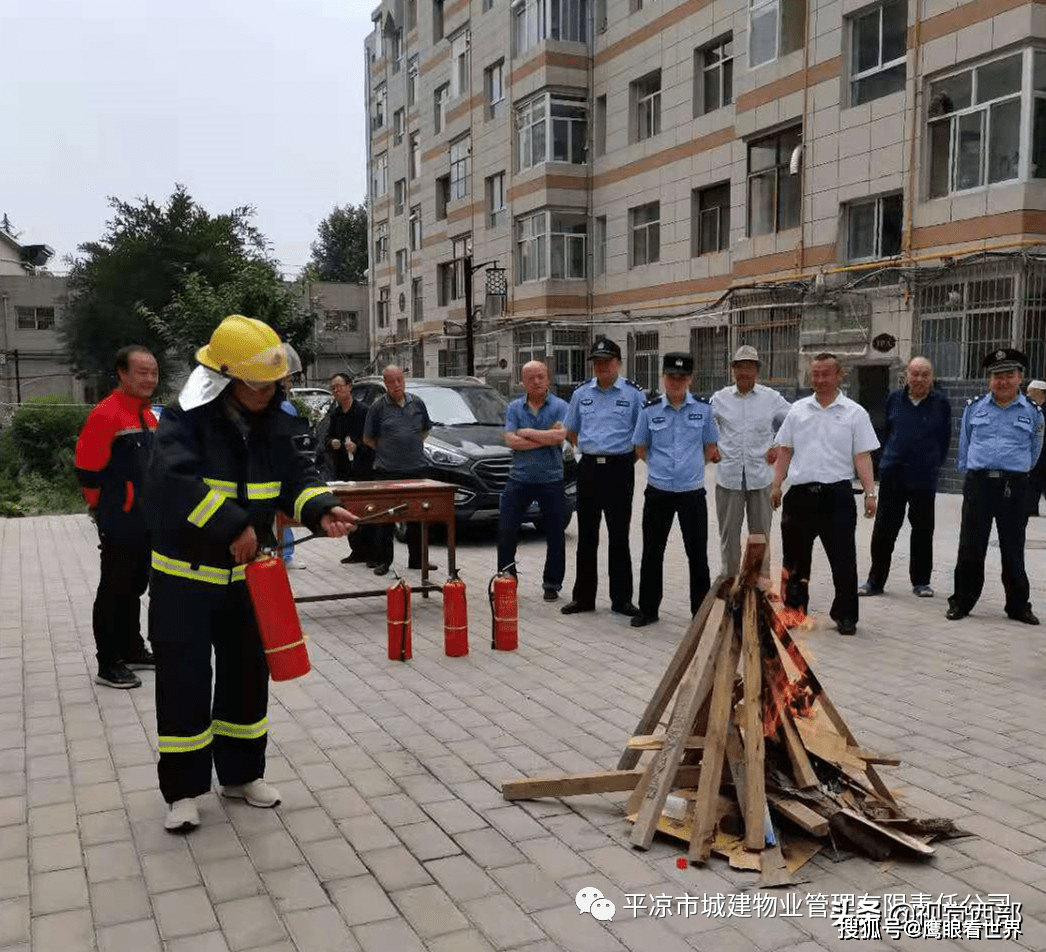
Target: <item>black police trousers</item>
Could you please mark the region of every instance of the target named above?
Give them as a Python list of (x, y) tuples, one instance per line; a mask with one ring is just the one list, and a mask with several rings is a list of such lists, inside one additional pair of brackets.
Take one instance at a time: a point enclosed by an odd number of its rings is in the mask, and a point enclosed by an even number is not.
[[(156, 701), (160, 756), (158, 767), (160, 790), (166, 802), (202, 795), (211, 789), (212, 762), (221, 785), (244, 784), (264, 776), (267, 731), (268, 669), (246, 584), (242, 581), (221, 586), (153, 571), (149, 615), (151, 641), (156, 661)], [(214, 657), (214, 687), (212, 703), (212, 649)]]
[(150, 547), (148, 541), (134, 542), (115, 541), (100, 533), (100, 579), (94, 603), (92, 620), (98, 664), (103, 666), (138, 657), (144, 652), (145, 648), (141, 633), (141, 597), (148, 587), (150, 567)]
[(633, 595), (633, 582), (629, 535), (634, 487), (634, 454), (628, 453), (614, 456), (583, 455), (578, 467), (577, 480), (577, 528), (576, 573), (571, 599), (584, 607), (594, 607), (597, 590), (597, 559), (601, 522), (604, 514), (607, 522), (609, 591), (612, 607), (625, 607), (631, 604)]
[(813, 545), (819, 537), (830, 565), (835, 595), (830, 611), (832, 620), (858, 621), (858, 588), (855, 539), (857, 512), (851, 481), (846, 480), (828, 484), (810, 483), (793, 485), (784, 496), (781, 521), (783, 570), (782, 589), (783, 602), (787, 607), (807, 612)]
[(689, 592), (691, 616), (695, 615), (710, 586), (710, 574), (707, 557), (707, 507), (706, 492), (703, 488), (684, 492), (669, 492), (649, 485), (646, 489), (642, 522), (643, 540), (639, 593), (639, 608), (641, 613), (651, 619), (657, 618), (663, 594), (663, 565), (666, 546), (673, 519), (677, 514), (689, 567)]
[(986, 469), (967, 472), (964, 485), (958, 556), (954, 574), (954, 590), (949, 600), (950, 607), (969, 612), (980, 598), (984, 582), (984, 565), (992, 523), (996, 523), (1002, 566), (1002, 580), (1005, 592), (1005, 612), (1011, 616), (1029, 609), (1029, 583), (1025, 568), (1024, 550), (1027, 521), (1027, 475), (1007, 472), (993, 478)]

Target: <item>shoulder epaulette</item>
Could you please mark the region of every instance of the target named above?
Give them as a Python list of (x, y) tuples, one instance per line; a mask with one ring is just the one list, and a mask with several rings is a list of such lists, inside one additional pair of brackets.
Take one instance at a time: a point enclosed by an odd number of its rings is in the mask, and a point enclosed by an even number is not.
[(643, 404), (643, 408), (645, 408), (657, 405), (661, 403), (661, 397), (656, 397), (658, 398), (651, 399), (647, 401)]
[(711, 395), (706, 396), (694, 394), (694, 398), (696, 401), (710, 405), (711, 401)]
[(967, 400), (966, 404), (967, 408), (985, 397), (988, 394), (979, 394), (972, 397)]
[(638, 390), (643, 390), (644, 388), (638, 383), (634, 380), (628, 378), (624, 378), (625, 382), (633, 387)]

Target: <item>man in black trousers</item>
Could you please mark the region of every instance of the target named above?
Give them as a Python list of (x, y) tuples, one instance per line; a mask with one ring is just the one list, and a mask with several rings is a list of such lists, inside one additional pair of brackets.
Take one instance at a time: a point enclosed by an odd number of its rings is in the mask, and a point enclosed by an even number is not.
[(879, 499), (871, 543), (872, 562), (867, 581), (858, 589), (861, 596), (882, 595), (889, 572), (893, 550), (907, 510), (907, 516), (911, 527), (909, 576), (914, 594), (919, 597), (934, 597), (930, 582), (933, 560), (933, 539), (935, 524), (935, 500), (938, 474), (947, 457), (951, 432), (951, 409), (947, 397), (933, 386), (933, 369), (929, 360), (922, 356), (911, 358), (907, 368), (905, 388), (891, 393), (887, 399), (883, 454), (880, 465)]

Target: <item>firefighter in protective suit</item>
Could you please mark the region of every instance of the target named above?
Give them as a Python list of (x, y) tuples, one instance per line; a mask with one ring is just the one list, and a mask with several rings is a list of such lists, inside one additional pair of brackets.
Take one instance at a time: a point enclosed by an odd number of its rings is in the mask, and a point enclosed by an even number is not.
[[(198, 364), (177, 399), (161, 416), (146, 480), (146, 505), (152, 534), (150, 636), (156, 660), (156, 700), (160, 755), (158, 769), (160, 790), (169, 807), (164, 826), (171, 831), (192, 830), (200, 821), (194, 798), (210, 790), (213, 761), (222, 794), (262, 808), (279, 804), (279, 793), (263, 780), (267, 731), (268, 669), (245, 581), (245, 566), (260, 549), (276, 545), (273, 529), (277, 509), (327, 536), (344, 536), (354, 527), (355, 517), (338, 505), (306, 455), (294, 450), (295, 420), (279, 410), (283, 395), (277, 384), (296, 368), (288, 366), (289, 350), (266, 323), (235, 314), (225, 319), (196, 355)], [(212, 648), (215, 665), (212, 706)]]

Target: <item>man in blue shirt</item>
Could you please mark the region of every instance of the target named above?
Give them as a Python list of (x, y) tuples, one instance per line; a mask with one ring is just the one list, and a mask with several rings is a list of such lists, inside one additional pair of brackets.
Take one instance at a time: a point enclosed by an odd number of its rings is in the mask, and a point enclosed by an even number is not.
[(663, 397), (646, 403), (641, 410), (633, 436), (638, 456), (648, 462), (648, 476), (643, 515), (643, 550), (640, 575), (639, 612), (631, 620), (632, 627), (642, 627), (656, 621), (663, 592), (663, 564), (666, 545), (674, 515), (678, 516), (689, 567), (690, 613), (694, 615), (711, 585), (707, 555), (707, 512), (704, 471), (706, 461), (719, 462), (718, 435), (709, 404), (693, 396), (689, 391), (693, 365), (693, 358), (687, 353), (667, 353), (663, 359)]
[(643, 401), (642, 394), (635, 384), (618, 376), (622, 351), (616, 343), (604, 337), (595, 339), (591, 353), (595, 374), (592, 380), (578, 387), (571, 398), (565, 423), (571, 443), (581, 450), (577, 483), (577, 518), (578, 534), (575, 581), (571, 601), (560, 610), (565, 614), (594, 611), (597, 588), (597, 570), (600, 524), (605, 513), (607, 526), (609, 587), (612, 611), (632, 617), (638, 611), (632, 603), (633, 583), (629, 538), (634, 482), (635, 455), (632, 437)]
[(508, 481), (501, 495), (498, 534), (498, 570), (514, 570), (518, 526), (531, 503), (536, 501), (544, 519), (547, 546), (543, 578), (544, 597), (547, 602), (557, 600), (565, 570), (565, 515), (562, 444), (568, 435), (563, 423), (569, 407), (565, 401), (548, 392), (548, 368), (539, 361), (531, 361), (522, 368), (521, 376), (525, 393), (510, 404), (506, 411), (505, 442), (513, 451), (513, 461)]
[(965, 474), (958, 557), (954, 575), (954, 589), (945, 618), (959, 620), (970, 613), (980, 596), (984, 580), (984, 564), (992, 522), (996, 522), (1002, 565), (1002, 580), (1006, 596), (1005, 610), (1008, 617), (1030, 625), (1039, 625), (1029, 602), (1029, 585), (1024, 562), (1028, 473), (1037, 460), (1042, 443), (1043, 419), (1039, 408), (1019, 392), (1027, 359), (1023, 352), (1010, 348), (1000, 348), (988, 354), (982, 365), (989, 375), (989, 394), (969, 400), (960, 423), (957, 469)]

